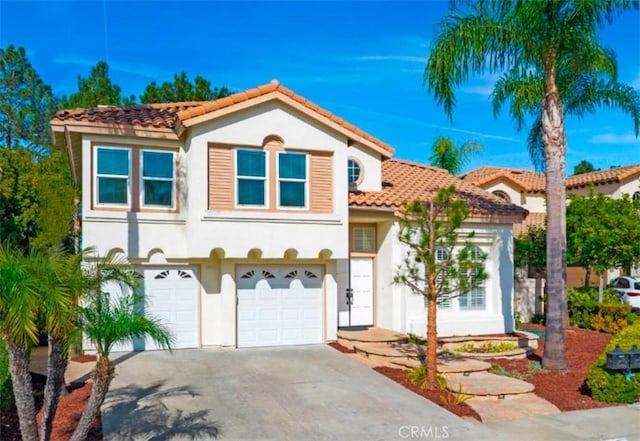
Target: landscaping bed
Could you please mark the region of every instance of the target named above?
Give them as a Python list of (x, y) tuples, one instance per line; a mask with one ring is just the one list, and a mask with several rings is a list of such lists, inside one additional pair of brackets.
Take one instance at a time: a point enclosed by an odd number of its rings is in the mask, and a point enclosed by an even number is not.
[[(547, 372), (543, 370), (531, 371), (532, 361), (541, 361), (544, 350), (544, 338), (540, 337), (538, 349), (523, 360), (490, 360), (493, 364), (534, 385), (536, 394), (554, 404), (562, 411), (567, 411), (612, 406), (612, 404), (595, 401), (590, 396), (585, 383), (585, 379), (594, 362), (601, 354), (612, 336), (610, 334), (577, 328), (571, 328), (565, 331), (565, 343), (569, 371), (565, 373)], [(532, 329), (539, 331), (544, 331), (544, 327), (540, 325), (525, 325), (525, 330)]]
[[(69, 440), (79, 420), (91, 392), (92, 383), (84, 383), (73, 388), (68, 395), (61, 397), (54, 422), (53, 428), (52, 441), (65, 441)], [(15, 406), (4, 411), (0, 411), (0, 440), (5, 441), (21, 441), (21, 436), (19, 426), (19, 422)], [(41, 406), (44, 388), (46, 381), (46, 377), (38, 374), (32, 374), (32, 382), (38, 412)], [(102, 430), (100, 416), (95, 420), (87, 439), (90, 441), (102, 441)]]

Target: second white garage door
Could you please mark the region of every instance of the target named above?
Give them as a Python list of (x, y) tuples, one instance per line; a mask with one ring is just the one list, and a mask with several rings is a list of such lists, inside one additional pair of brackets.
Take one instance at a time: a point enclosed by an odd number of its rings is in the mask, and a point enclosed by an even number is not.
[(274, 346), (323, 343), (322, 313), (322, 270), (320, 266), (282, 266), (278, 265), (258, 266), (241, 265), (237, 267), (237, 297), (238, 301), (237, 314), (238, 347)]

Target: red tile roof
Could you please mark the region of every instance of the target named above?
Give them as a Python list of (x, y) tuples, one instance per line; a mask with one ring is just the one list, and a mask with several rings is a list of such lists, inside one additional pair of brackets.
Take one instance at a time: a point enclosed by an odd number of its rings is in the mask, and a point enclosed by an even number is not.
[[(509, 180), (519, 187), (528, 192), (537, 193), (544, 192), (546, 187), (544, 174), (522, 169), (513, 169), (487, 166), (476, 169), (461, 175), (460, 178), (482, 187), (485, 185), (500, 179), (504, 179)], [(596, 171), (568, 177), (566, 180), (567, 189), (572, 189), (584, 187), (591, 185), (601, 185), (611, 183), (621, 182), (632, 177), (640, 175), (640, 165), (630, 165), (632, 166), (619, 167), (601, 171)]]
[(484, 214), (503, 214), (523, 216), (528, 212), (521, 207), (507, 202), (500, 198), (450, 174), (446, 170), (401, 160), (388, 159), (382, 163), (382, 173), (383, 187), (381, 191), (359, 192), (351, 192), (349, 196), (349, 204), (353, 207), (388, 208), (396, 209), (400, 208), (404, 200), (429, 200), (439, 189), (452, 185), (456, 187), (457, 196), (466, 201), (473, 213)]
[(179, 123), (188, 121), (190, 119), (223, 109), (271, 94), (275, 97), (279, 96), (289, 98), (313, 113), (320, 119), (325, 118), (357, 137), (362, 138), (372, 143), (390, 155), (394, 152), (393, 148), (389, 145), (361, 130), (339, 117), (321, 108), (316, 104), (293, 92), (275, 81), (271, 83), (211, 101), (137, 105), (120, 107), (112, 106), (101, 106), (85, 109), (61, 110), (54, 115), (53, 121), (83, 121), (92, 123), (113, 124), (123, 124), (147, 127), (176, 129)]
[(566, 183), (567, 189), (571, 189), (585, 187), (591, 184), (598, 185), (620, 182), (637, 175), (640, 175), (640, 165), (633, 165), (631, 166), (619, 167), (601, 171), (596, 171), (573, 176), (566, 179)]
[(513, 233), (514, 237), (518, 237), (521, 234), (525, 232), (531, 226), (540, 226), (544, 227), (546, 224), (546, 213), (534, 212), (530, 212), (522, 223), (515, 223), (513, 226)]
[(536, 193), (544, 192), (546, 187), (544, 174), (522, 169), (514, 169), (486, 166), (471, 171), (459, 177), (462, 179), (472, 183), (481, 187), (497, 180), (504, 179), (510, 181), (527, 192)]

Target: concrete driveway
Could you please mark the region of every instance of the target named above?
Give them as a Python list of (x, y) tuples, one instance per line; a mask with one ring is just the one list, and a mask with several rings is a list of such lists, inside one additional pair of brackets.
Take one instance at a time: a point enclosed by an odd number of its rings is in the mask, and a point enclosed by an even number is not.
[(426, 439), (442, 439), (465, 434), (472, 429), (472, 425), (400, 386), (357, 361), (326, 346), (302, 346), (302, 347), (229, 350), (222, 349), (182, 350), (173, 353), (153, 352), (118, 354), (117, 374), (102, 410), (103, 429), (106, 440), (162, 440), (211, 439), (247, 441), (256, 440), (335, 440), (348, 441)]

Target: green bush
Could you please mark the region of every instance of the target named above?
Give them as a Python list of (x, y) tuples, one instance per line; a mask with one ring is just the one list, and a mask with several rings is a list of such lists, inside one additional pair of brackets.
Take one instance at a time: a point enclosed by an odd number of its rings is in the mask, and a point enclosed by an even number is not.
[[(598, 303), (598, 290), (595, 288), (569, 288), (567, 297), (569, 320), (572, 325), (587, 329), (593, 329), (602, 330), (606, 332), (616, 332), (627, 325), (626, 316), (630, 310), (625, 313), (627, 305), (621, 304), (618, 295), (612, 289), (604, 289), (603, 304)], [(595, 327), (593, 322), (595, 318)]]
[(591, 391), (591, 395), (596, 401), (623, 403), (633, 403), (640, 400), (640, 372), (635, 372), (629, 381), (627, 380), (623, 372), (606, 369), (606, 353), (615, 349), (616, 346), (620, 346), (624, 350), (629, 350), (640, 341), (640, 323), (638, 323), (627, 327), (614, 336), (603, 352), (596, 361), (587, 375), (586, 382)]
[(11, 378), (9, 368), (8, 352), (7, 352), (4, 339), (0, 338), (0, 411), (13, 405), (14, 401)]
[(426, 368), (422, 363), (421, 365), (413, 369), (406, 374), (406, 378), (408, 382), (419, 386), (426, 389), (427, 379), (427, 375)]

